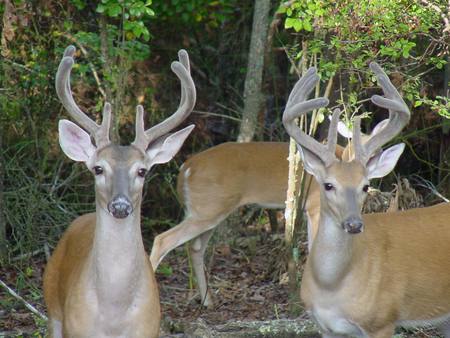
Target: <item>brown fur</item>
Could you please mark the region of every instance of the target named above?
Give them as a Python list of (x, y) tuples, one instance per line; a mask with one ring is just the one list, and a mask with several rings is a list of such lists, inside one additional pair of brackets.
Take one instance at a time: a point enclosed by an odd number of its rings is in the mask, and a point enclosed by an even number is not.
[[(190, 207), (204, 218), (208, 217), (217, 218), (217, 215), (223, 214), (227, 215), (240, 206), (248, 204), (271, 205), (284, 205), (287, 189), (289, 142), (256, 142), (242, 143), (228, 142), (208, 149), (193, 156), (185, 162), (178, 176), (177, 183), (177, 190), (181, 203), (186, 204), (183, 188), (186, 184), (189, 188), (189, 197)], [(319, 216), (319, 190), (316, 182), (312, 179), (308, 195), (308, 200), (305, 208), (312, 217)], [(336, 149), (336, 155), (340, 158), (343, 154), (344, 148), (338, 145)], [(190, 173), (187, 184), (185, 180), (185, 172), (190, 168)], [(318, 223), (313, 223), (313, 233), (316, 233)], [(312, 178), (307, 174), (308, 180)]]
[[(152, 248), (151, 257), (152, 264), (155, 269), (163, 257), (174, 248), (195, 238), (191, 246), (191, 255), (197, 280), (205, 305), (211, 304), (210, 297), (206, 295), (206, 280), (203, 268), (203, 256), (209, 239), (212, 234), (212, 229), (238, 207), (247, 204), (257, 204), (271, 208), (283, 208), (285, 203), (288, 177), (288, 162), (289, 144), (284, 142), (261, 142), (239, 143), (229, 142), (208, 149), (193, 156), (184, 163), (178, 176), (177, 189), (181, 202), (186, 206), (186, 217), (183, 222), (156, 237)], [(307, 180), (311, 183), (306, 204), (306, 209), (311, 221), (311, 235), (313, 239), (317, 231), (320, 208), (319, 199), (319, 191), (317, 183), (308, 175)], [(341, 157), (344, 149), (337, 145), (336, 156)]]
[[(95, 230), (96, 216), (94, 212), (79, 217), (70, 225), (63, 235), (46, 267), (44, 275), (44, 296), (50, 318), (63, 322), (65, 326), (75, 326), (79, 328), (79, 334), (83, 337), (83, 328), (89, 325), (92, 319), (89, 309), (92, 305), (92, 300), (86, 294), (86, 290), (83, 289), (83, 280), (86, 274), (86, 263), (92, 248)], [(146, 305), (135, 319), (136, 337), (150, 337), (145, 332), (152, 332), (151, 337), (157, 337), (159, 330), (160, 313), (159, 296), (154, 275), (145, 251), (141, 251), (146, 263), (147, 278), (151, 281), (147, 288), (151, 301)], [(48, 337), (53, 337), (51, 330)]]
[[(308, 310), (312, 310), (320, 304), (334, 310), (342, 316), (356, 323), (372, 337), (391, 337), (395, 327), (399, 321), (417, 321), (426, 322), (450, 314), (450, 204), (443, 203), (435, 206), (388, 213), (363, 214), (364, 233), (351, 236), (350, 248), (343, 247), (338, 250), (349, 250), (351, 262), (343, 273), (340, 282), (331, 287), (322, 285), (316, 280), (313, 261), (317, 255), (328, 255), (332, 253), (319, 251), (314, 246), (306, 264), (302, 282), (301, 296)], [(348, 174), (339, 173), (349, 178)]]

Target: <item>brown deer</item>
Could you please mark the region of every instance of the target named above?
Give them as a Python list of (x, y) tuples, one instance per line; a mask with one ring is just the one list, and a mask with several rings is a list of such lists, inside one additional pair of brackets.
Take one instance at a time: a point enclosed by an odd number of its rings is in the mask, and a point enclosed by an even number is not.
[(370, 179), (385, 176), (393, 169), (404, 148), (404, 144), (397, 144), (383, 151), (380, 148), (398, 134), (410, 119), (409, 109), (387, 76), (377, 64), (372, 63), (370, 67), (377, 77), (385, 96), (372, 96), (372, 102), (390, 111), (389, 121), (383, 129), (363, 145), (361, 139), (359, 118), (355, 120), (353, 132), (354, 156), (348, 161), (339, 160), (334, 153), (334, 143), (336, 139), (336, 122), (340, 112), (335, 112), (329, 132), (328, 147), (320, 144), (300, 130), (294, 123), (296, 117), (328, 104), (325, 98), (306, 100), (319, 79), (315, 69), (310, 69), (294, 88), (292, 95), (299, 97), (298, 103), (284, 112), (283, 121), (286, 130), (296, 141), (302, 154), (304, 168), (314, 177), (320, 188), (320, 216), (318, 232), (312, 246), (304, 271), (301, 288), (301, 296), (310, 314), (320, 328), (324, 337), (360, 337), (383, 338), (393, 337), (395, 326), (412, 327), (433, 325), (440, 328), (446, 337), (450, 337), (450, 206), (446, 204), (398, 212), (361, 215), (361, 210), (369, 185)]
[[(229, 142), (211, 148), (193, 156), (182, 165), (177, 182), (178, 195), (185, 208), (185, 218), (180, 224), (155, 237), (150, 259), (154, 270), (170, 251), (188, 241), (192, 240), (190, 247), (190, 254), (203, 306), (213, 307), (212, 298), (208, 290), (204, 266), (204, 255), (209, 240), (218, 224), (240, 206), (251, 204), (256, 204), (265, 208), (282, 209), (285, 205), (288, 176), (288, 165), (289, 142), (259, 142), (239, 143)], [(308, 188), (305, 207), (308, 224), (308, 246), (311, 246), (317, 230), (320, 211), (319, 186), (308, 174), (305, 181)], [(352, 148), (350, 144), (345, 148), (335, 144), (335, 153), (338, 158), (351, 156)], [(370, 135), (363, 135), (364, 141), (372, 137), (385, 127), (387, 119), (377, 124)], [(347, 130), (344, 124), (338, 123), (341, 135), (351, 138), (351, 131)], [(296, 97), (290, 96), (286, 110), (297, 103)]]
[[(47, 265), (44, 276), (44, 294), (49, 316), (49, 337), (158, 337), (160, 321), (160, 309), (158, 288), (153, 271), (143, 245), (140, 216), (143, 185), (147, 171), (155, 164), (168, 162), (178, 151), (194, 126), (190, 126), (169, 135), (192, 111), (196, 100), (195, 86), (190, 74), (188, 54), (183, 49), (179, 53), (179, 62), (172, 62), (172, 69), (181, 81), (181, 100), (178, 110), (166, 120), (147, 130), (144, 129), (144, 112), (142, 106), (137, 106), (136, 121), (136, 138), (130, 146), (122, 146), (112, 143), (109, 138), (111, 118), (111, 106), (107, 102), (104, 107), (102, 124), (98, 125), (85, 114), (75, 103), (70, 88), (70, 74), (74, 61), (75, 48), (71, 46), (66, 49), (56, 76), (56, 89), (59, 98), (73, 119), (86, 130), (67, 120), (60, 120), (59, 125), (59, 142), (64, 153), (74, 161), (83, 162), (95, 177), (95, 190), (96, 212), (78, 217), (64, 233)], [(90, 141), (93, 136), (95, 144)]]

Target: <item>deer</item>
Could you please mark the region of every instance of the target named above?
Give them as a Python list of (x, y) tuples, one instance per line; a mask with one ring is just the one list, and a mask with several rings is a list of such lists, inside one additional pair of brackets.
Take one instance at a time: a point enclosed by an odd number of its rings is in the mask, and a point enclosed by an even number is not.
[(383, 177), (393, 170), (404, 149), (404, 143), (399, 143), (382, 151), (382, 146), (394, 138), (410, 120), (409, 109), (398, 92), (380, 66), (371, 62), (370, 68), (376, 76), (385, 96), (373, 95), (372, 102), (389, 110), (389, 121), (380, 132), (363, 144), (359, 117), (354, 120), (353, 135), (354, 156), (346, 161), (337, 158), (334, 153), (334, 145), (336, 141), (336, 127), (340, 112), (335, 110), (329, 130), (327, 145), (320, 144), (301, 130), (295, 123), (295, 119), (311, 110), (326, 106), (328, 102), (327, 98), (306, 99), (320, 78), (313, 67), (296, 84), (291, 94), (299, 102), (285, 111), (282, 118), (285, 129), (296, 142), (306, 171), (310, 173), (320, 188), (320, 215), (318, 231), (304, 267), (300, 294), (306, 309), (317, 324), (325, 338), (338, 337), (359, 337), (382, 338), (392, 337), (396, 326), (406, 327), (437, 326), (446, 338), (450, 337), (450, 206), (444, 203), (428, 207), (388, 213), (377, 213), (361, 215), (361, 210), (371, 179)]
[(47, 306), (49, 318), (48, 330), (51, 337), (158, 337), (161, 318), (158, 287), (151, 264), (145, 251), (141, 231), (141, 204), (143, 187), (146, 174), (152, 166), (170, 161), (180, 148), (195, 126), (191, 125), (172, 133), (192, 112), (196, 99), (196, 89), (191, 75), (188, 55), (185, 50), (178, 51), (179, 60), (172, 63), (171, 68), (181, 82), (181, 98), (177, 110), (165, 120), (148, 129), (144, 129), (144, 108), (139, 104), (136, 109), (135, 140), (128, 146), (118, 145), (110, 140), (111, 106), (107, 101), (104, 106), (102, 121), (99, 125), (82, 111), (75, 102), (70, 87), (70, 75), (74, 60), (75, 47), (69, 46), (65, 51), (56, 75), (56, 90), (58, 97), (69, 114), (81, 127), (71, 121), (63, 119), (59, 121), (59, 143), (64, 153), (72, 160), (84, 163), (95, 178), (95, 212), (78, 217), (70, 224), (57, 245), (45, 269), (43, 285), (45, 302)]
[[(189, 251), (202, 305), (211, 308), (215, 306), (208, 286), (204, 265), (204, 257), (208, 242), (217, 226), (239, 207), (250, 204), (255, 204), (266, 209), (283, 209), (285, 205), (288, 179), (288, 166), (289, 142), (251, 142), (245, 143), (227, 142), (210, 148), (191, 157), (181, 166), (177, 181), (177, 194), (185, 209), (185, 218), (181, 223), (155, 237), (150, 257), (152, 265), (155, 270), (166, 255), (175, 248), (191, 240)], [(308, 248), (310, 248), (317, 232), (320, 209), (319, 186), (307, 173), (305, 177), (306, 197), (304, 202), (307, 225)], [(335, 153), (338, 158), (351, 156), (352, 151), (351, 142), (345, 147), (335, 144)], [(362, 135), (364, 142), (379, 132), (386, 125), (387, 119), (378, 123), (373, 129), (370, 135)], [(352, 138), (352, 132), (339, 120), (338, 125), (339, 133), (347, 138)], [(286, 108), (295, 104), (295, 100), (288, 100)]]

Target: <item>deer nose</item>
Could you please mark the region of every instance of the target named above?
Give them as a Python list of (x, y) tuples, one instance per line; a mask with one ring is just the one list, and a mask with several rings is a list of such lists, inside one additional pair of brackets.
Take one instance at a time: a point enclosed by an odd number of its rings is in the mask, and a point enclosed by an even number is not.
[(360, 217), (349, 217), (344, 221), (342, 225), (344, 230), (348, 233), (353, 234), (357, 234), (362, 232), (364, 224)]
[(131, 203), (127, 197), (123, 195), (117, 195), (109, 202), (108, 207), (108, 211), (116, 218), (122, 219), (125, 218), (130, 215), (133, 210), (133, 208)]

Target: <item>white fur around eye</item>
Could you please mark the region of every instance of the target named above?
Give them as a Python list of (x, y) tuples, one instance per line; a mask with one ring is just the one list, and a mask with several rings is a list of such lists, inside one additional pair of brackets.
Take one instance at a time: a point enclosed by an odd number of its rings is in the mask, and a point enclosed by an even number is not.
[[(98, 186), (105, 186), (106, 184), (107, 177), (111, 176), (112, 170), (112, 169), (108, 162), (104, 161), (105, 160), (101, 160), (97, 162), (92, 164), (90, 169), (93, 174), (95, 178), (96, 184)], [(103, 173), (99, 175), (95, 175), (95, 173), (93, 169), (95, 166), (99, 166), (103, 168)]]

